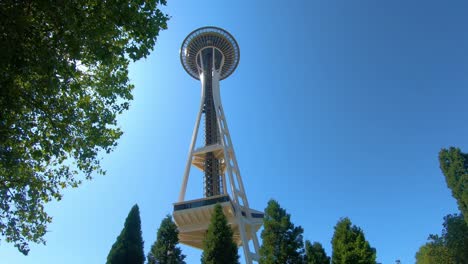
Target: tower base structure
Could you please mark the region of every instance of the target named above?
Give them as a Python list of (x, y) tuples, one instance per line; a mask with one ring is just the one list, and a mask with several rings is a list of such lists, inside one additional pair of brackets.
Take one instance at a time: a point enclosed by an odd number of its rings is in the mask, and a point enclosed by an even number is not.
[[(199, 199), (175, 203), (174, 208), (173, 217), (175, 222), (178, 227), (180, 243), (199, 249), (203, 249), (203, 241), (206, 233), (216, 204), (220, 204), (227, 219), (228, 223), (233, 231), (233, 235), (234, 241), (238, 246), (242, 246), (242, 231), (248, 240), (252, 239), (251, 234), (255, 234), (260, 228), (263, 223), (263, 219), (264, 213), (250, 208), (248, 213), (245, 209), (240, 213), (243, 217), (239, 220), (236, 216), (236, 210), (234, 205), (228, 195), (219, 195), (206, 198)], [(244, 228), (240, 228), (239, 221), (243, 221)], [(246, 217), (249, 212), (250, 217)]]

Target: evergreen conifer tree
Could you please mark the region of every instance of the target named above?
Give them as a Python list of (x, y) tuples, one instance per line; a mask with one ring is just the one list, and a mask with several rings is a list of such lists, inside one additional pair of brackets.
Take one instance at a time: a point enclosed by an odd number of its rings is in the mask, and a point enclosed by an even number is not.
[(143, 264), (145, 259), (143, 247), (143, 242), (141, 228), (141, 223), (139, 210), (138, 205), (134, 205), (128, 215), (125, 221), (124, 227), (110, 251), (107, 258), (107, 264)]
[(344, 218), (339, 221), (335, 227), (335, 231), (333, 236), (332, 243), (333, 250), (332, 257), (332, 264), (376, 264), (376, 253), (375, 249), (370, 247), (369, 242), (365, 240), (364, 232), (358, 227), (352, 224), (349, 218)]
[(229, 226), (226, 218), (222, 211), (222, 206), (218, 204), (214, 206), (214, 210), (209, 227), (203, 242), (203, 251), (201, 259), (201, 264), (239, 264), (239, 256), (237, 250), (237, 246), (233, 240), (233, 232)]
[(321, 244), (317, 242), (311, 243), (308, 239), (305, 243), (305, 264), (330, 264), (330, 257), (327, 256), (325, 251)]
[(167, 215), (162, 221), (157, 233), (157, 239), (152, 246), (150, 251), (148, 255), (148, 264), (185, 264), (185, 255), (181, 254), (181, 249), (176, 245), (179, 243), (177, 226), (175, 224), (172, 220), (171, 216)]
[(265, 208), (264, 225), (264, 229), (261, 234), (263, 243), (260, 249), (260, 264), (298, 264), (303, 263), (303, 238), (302, 236), (303, 230), (301, 226), (296, 227), (290, 220), (290, 215), (286, 213), (285, 209), (281, 208), (278, 202), (274, 200), (270, 200), (266, 209)]

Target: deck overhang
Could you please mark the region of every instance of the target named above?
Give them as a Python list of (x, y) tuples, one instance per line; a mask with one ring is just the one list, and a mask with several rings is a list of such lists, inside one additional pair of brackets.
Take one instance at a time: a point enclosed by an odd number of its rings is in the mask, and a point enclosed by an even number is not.
[[(240, 236), (238, 219), (236, 216), (236, 210), (228, 195), (221, 195), (176, 203), (175, 202), (173, 216), (175, 222), (178, 227), (180, 243), (194, 247), (199, 249), (203, 249), (203, 240), (209, 225), (215, 204), (220, 204), (230, 226), (233, 231), (233, 237), (235, 242), (239, 247), (243, 244)], [(257, 210), (249, 209), (251, 218), (247, 217), (247, 213), (243, 210), (241, 213), (242, 217), (240, 219), (244, 222), (247, 235), (252, 233), (249, 230), (254, 229), (256, 233), (263, 223), (263, 213)], [(248, 240), (252, 239), (249, 235)]]

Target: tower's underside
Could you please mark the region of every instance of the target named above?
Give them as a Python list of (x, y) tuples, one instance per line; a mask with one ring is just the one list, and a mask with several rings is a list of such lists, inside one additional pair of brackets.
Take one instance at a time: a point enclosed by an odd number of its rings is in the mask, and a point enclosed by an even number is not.
[(210, 46), (216, 47), (223, 53), (224, 59), (224, 65), (220, 73), (220, 81), (226, 78), (234, 72), (239, 62), (240, 54), (239, 47), (233, 36), (223, 29), (215, 27), (204, 27), (193, 31), (186, 38), (183, 42), (181, 49), (181, 57), (180, 57), (182, 65), (189, 75), (196, 79), (200, 79), (196, 58), (198, 52), (204, 48)]
[[(242, 241), (237, 220), (234, 213), (235, 211), (234, 207), (228, 195), (219, 195), (221, 196), (216, 196), (183, 202), (174, 204), (174, 210), (173, 217), (179, 231), (179, 241), (184, 244), (200, 249), (203, 249), (203, 240), (209, 225), (214, 208), (214, 205), (218, 203), (222, 206), (223, 212), (227, 219), (230, 226), (233, 231), (233, 237), (235, 242), (238, 246), (242, 246)], [(257, 233), (263, 223), (263, 213), (250, 208), (251, 222), (245, 222), (246, 233), (249, 241), (251, 238), (251, 228)], [(242, 215), (245, 216), (246, 212), (242, 212)]]

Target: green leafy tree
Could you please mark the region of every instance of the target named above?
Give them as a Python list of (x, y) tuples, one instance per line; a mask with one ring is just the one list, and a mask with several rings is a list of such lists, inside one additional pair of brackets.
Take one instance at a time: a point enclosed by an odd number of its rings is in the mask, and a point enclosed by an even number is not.
[(145, 260), (142, 235), (141, 228), (141, 223), (139, 210), (138, 205), (134, 205), (130, 211), (125, 221), (124, 227), (120, 234), (117, 238), (110, 251), (107, 258), (107, 264), (143, 264)]
[(168, 215), (162, 221), (157, 233), (157, 240), (152, 246), (147, 258), (148, 260), (148, 264), (185, 264), (185, 255), (182, 254), (181, 249), (176, 245), (179, 243), (177, 227), (173, 221), (170, 215)]
[(464, 216), (461, 214), (452, 214), (444, 217), (444, 221), (443, 225), (442, 236), (443, 240), (447, 247), (450, 253), (453, 257), (455, 263), (463, 264), (468, 263), (468, 226), (464, 220)]
[(465, 222), (462, 214), (454, 214), (445, 216), (443, 226), (442, 235), (430, 235), (427, 243), (420, 248), (416, 255), (416, 260), (417, 264), (443, 263), (460, 264), (468, 263), (468, 227)]
[(201, 258), (201, 264), (239, 264), (239, 257), (237, 249), (237, 246), (233, 240), (233, 232), (229, 226), (226, 218), (223, 213), (221, 205), (215, 204), (214, 211), (208, 229), (203, 242), (203, 252)]
[(305, 243), (305, 263), (308, 264), (330, 264), (330, 257), (327, 256), (325, 251), (321, 244), (317, 242), (311, 243), (308, 239)]
[(442, 149), (439, 153), (439, 159), (440, 167), (445, 177), (447, 185), (452, 191), (452, 196), (457, 200), (458, 206), (461, 212), (465, 217), (465, 221), (468, 225), (468, 154), (462, 153), (460, 149), (455, 147), (451, 147), (448, 149)]
[(303, 263), (303, 254), (304, 250), (303, 245), (303, 238), (302, 236), (303, 230), (301, 226), (295, 226), (290, 219), (290, 214), (287, 214), (285, 209), (281, 208), (278, 202), (274, 200), (270, 200), (265, 210), (264, 223), (264, 229), (261, 234), (263, 243), (260, 249), (260, 264), (290, 264)]
[(453, 258), (448, 249), (442, 242), (439, 237), (431, 237), (430, 239), (431, 241), (420, 247), (419, 251), (416, 254), (416, 264), (454, 264)]
[(368, 241), (366, 241), (364, 233), (360, 228), (352, 224), (349, 218), (341, 218), (335, 227), (335, 231), (332, 240), (333, 253), (332, 254), (332, 263), (335, 264), (376, 264), (376, 253), (375, 249), (371, 247)]
[(128, 108), (133, 87), (128, 80), (128, 63), (149, 56), (161, 29), (166, 29), (168, 17), (157, 8), (159, 4), (165, 4), (166, 0), (147, 0), (125, 1), (121, 0), (53, 1), (33, 1), (1, 0), (0, 6), (0, 233), (7, 242), (11, 242), (24, 254), (29, 253), (28, 242), (45, 243), (44, 236), (51, 218), (44, 210), (44, 204), (54, 199), (60, 200), (63, 188), (78, 186), (83, 179), (90, 179), (93, 173), (105, 173), (100, 166), (99, 152), (109, 153), (114, 149), (122, 132), (117, 126), (116, 117)]

